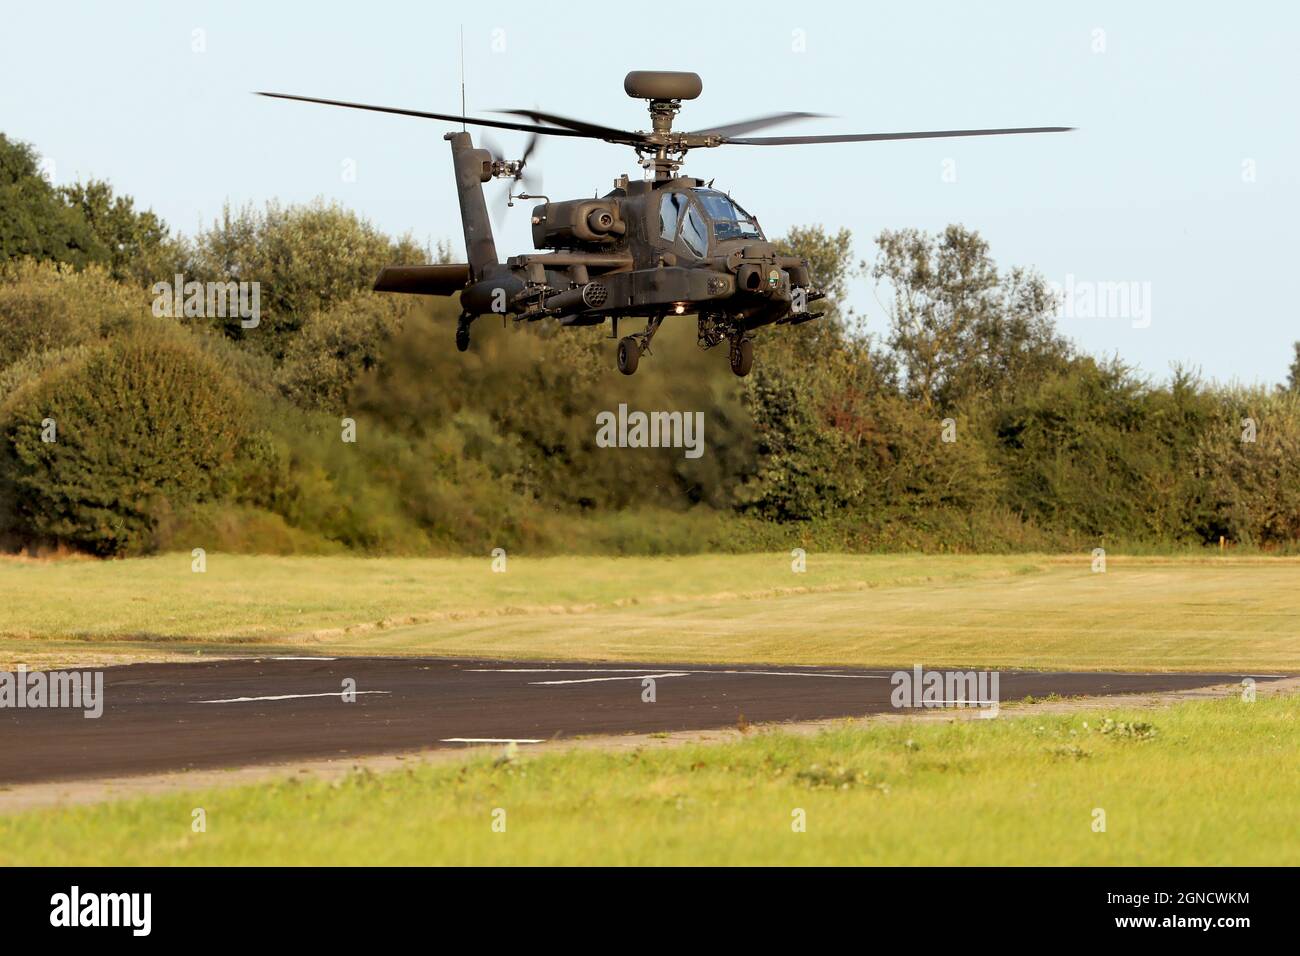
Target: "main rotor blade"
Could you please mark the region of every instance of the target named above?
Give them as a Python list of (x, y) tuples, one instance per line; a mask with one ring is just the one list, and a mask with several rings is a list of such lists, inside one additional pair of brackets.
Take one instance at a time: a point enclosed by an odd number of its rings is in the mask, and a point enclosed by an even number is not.
[(1072, 131), (1075, 127), (1035, 127), (1031, 128), (1017, 128), (888, 133), (777, 137), (725, 138), (723, 142), (727, 144), (754, 145), (783, 145), (898, 140), (952, 137), (1059, 132)]
[(540, 123), (548, 123), (589, 136), (602, 139), (611, 139), (628, 142), (641, 142), (645, 138), (643, 134), (604, 126), (549, 113), (532, 110), (511, 110), (491, 110), (493, 112), (526, 117)]
[(825, 118), (827, 114), (800, 112), (781, 112), (758, 117), (748, 120), (701, 130), (693, 131), (692, 135), (717, 136), (729, 137), (755, 131), (763, 128), (788, 122), (811, 118)]
[(363, 104), (279, 93), (256, 91), (256, 95), (386, 113), (432, 119), (456, 123), (515, 130), (540, 134), (587, 138), (602, 138), (573, 130), (529, 124), (475, 118), (451, 114), (445, 114)]

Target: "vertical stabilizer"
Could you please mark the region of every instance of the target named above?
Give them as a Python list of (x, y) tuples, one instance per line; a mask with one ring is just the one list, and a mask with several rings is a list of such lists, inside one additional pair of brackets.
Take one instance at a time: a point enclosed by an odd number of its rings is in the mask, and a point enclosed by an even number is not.
[(467, 255), (473, 282), (483, 278), (488, 266), (499, 264), (482, 185), (491, 179), (492, 157), (488, 151), (474, 148), (470, 135), (466, 131), (445, 134), (451, 145)]

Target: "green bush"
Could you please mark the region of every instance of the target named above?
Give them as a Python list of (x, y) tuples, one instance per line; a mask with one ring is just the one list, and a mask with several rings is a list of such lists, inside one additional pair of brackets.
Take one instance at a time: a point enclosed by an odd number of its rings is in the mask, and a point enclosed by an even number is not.
[(169, 501), (161, 501), (154, 512), (153, 546), (160, 551), (190, 551), (199, 547), (211, 552), (277, 554), (325, 554), (342, 552), (343, 546), (319, 535), (290, 526), (282, 516), (246, 505), (211, 501), (186, 505), (175, 510)]
[(1007, 475), (1007, 503), (1042, 525), (1096, 539), (1161, 540), (1177, 543), (1193, 538), (1203, 518), (1197, 514), (1204, 489), (1196, 471), (1195, 447), (1213, 404), (1203, 389), (1177, 379), (1171, 389), (1152, 388), (1118, 364), (1098, 365), (1090, 360), (1077, 363), (1071, 373), (1050, 379), (1028, 397), (998, 410), (994, 426), (1000, 453), (1000, 469)]
[(757, 371), (746, 387), (747, 404), (753, 417), (756, 438), (757, 472), (745, 487), (745, 509), (774, 521), (803, 521), (862, 506), (864, 497), (870, 493), (870, 476), (860, 466), (867, 456), (856, 455), (851, 432), (826, 421), (814, 380), (776, 365)]
[(46, 370), (0, 405), (0, 511), (11, 535), (41, 542), (65, 544), (103, 555), (138, 554), (151, 548), (156, 514), (166, 501), (171, 508), (229, 495), (232, 469), (251, 429), (245, 397), (236, 383), (178, 331), (157, 328), (141, 329)]
[(27, 356), (49, 350), (78, 346), (98, 340), (150, 316), (147, 299), (141, 291), (111, 279), (103, 267), (94, 266), (76, 272), (70, 265), (24, 259), (10, 262), (0, 268), (0, 370)]
[[(669, 320), (654, 340), (654, 360), (647, 359), (634, 377), (624, 377), (613, 366), (613, 344), (602, 329), (559, 330), (541, 326), (505, 328), (486, 318), (474, 323), (474, 348), (461, 354), (451, 346), (454, 312), (441, 304), (433, 316), (413, 315), (375, 368), (361, 376), (350, 404), (396, 433), (422, 438), (467, 411), (483, 415), (498, 437), (489, 444), (516, 443), (522, 454), (509, 482), (522, 499), (565, 509), (688, 508), (700, 501), (715, 507), (729, 507), (750, 460), (749, 426), (736, 381), (720, 352), (701, 353), (696, 347), (693, 319)], [(609, 449), (596, 446), (596, 415), (616, 411), (621, 403), (631, 410), (704, 411), (706, 452), (700, 459), (687, 459), (680, 449)]]
[(301, 329), (288, 344), (283, 362), (276, 375), (276, 382), (284, 396), (301, 408), (346, 413), (351, 391), (363, 373), (377, 366), (386, 347), (403, 326), (405, 318), (417, 305), (411, 297), (363, 292), (341, 302), (328, 311), (308, 316)]
[(1196, 453), (1198, 475), (1205, 481), (1205, 500), (1199, 529), (1202, 539), (1213, 542), (1220, 534), (1232, 542), (1263, 547), (1293, 546), (1300, 541), (1300, 393), (1255, 389), (1227, 391), (1220, 395), (1215, 416), (1200, 435)]
[[(227, 207), (221, 219), (190, 242), (182, 265), (186, 281), (259, 282), (260, 323), (254, 328), (244, 328), (238, 316), (219, 321), (226, 334), (280, 359), (311, 314), (326, 312), (363, 290), (369, 290), (384, 266), (427, 262), (428, 252), (408, 238), (393, 241), (351, 211), (318, 201), (309, 205), (284, 207), (271, 202), (262, 212), (249, 207), (234, 212)], [(154, 281), (173, 281), (173, 277), (165, 274)], [(189, 320), (208, 323), (214, 319)]]

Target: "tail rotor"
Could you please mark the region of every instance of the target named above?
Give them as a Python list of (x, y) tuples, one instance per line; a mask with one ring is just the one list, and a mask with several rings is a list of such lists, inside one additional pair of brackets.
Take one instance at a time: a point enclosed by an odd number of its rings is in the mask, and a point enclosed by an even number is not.
[(515, 198), (523, 198), (532, 193), (539, 192), (542, 186), (540, 171), (529, 169), (528, 164), (539, 142), (538, 134), (532, 133), (527, 141), (521, 157), (515, 160), (508, 160), (498, 143), (488, 135), (481, 136), (481, 146), (491, 154), (493, 165), (493, 173), (495, 177), (507, 180), (507, 187), (494, 202), (493, 219), (499, 227), (502, 223), (507, 209), (513, 207)]

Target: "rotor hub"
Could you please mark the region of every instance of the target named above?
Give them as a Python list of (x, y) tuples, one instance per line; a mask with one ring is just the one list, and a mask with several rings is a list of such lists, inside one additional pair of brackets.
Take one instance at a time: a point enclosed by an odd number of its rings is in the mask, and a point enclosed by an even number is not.
[(631, 97), (647, 100), (651, 123), (651, 130), (646, 143), (635, 147), (645, 169), (653, 168), (656, 181), (674, 178), (690, 146), (684, 134), (675, 134), (672, 129), (674, 119), (681, 107), (681, 101), (697, 98), (702, 91), (702, 81), (698, 74), (690, 72), (656, 71), (632, 71), (627, 74), (624, 81), (625, 92)]

